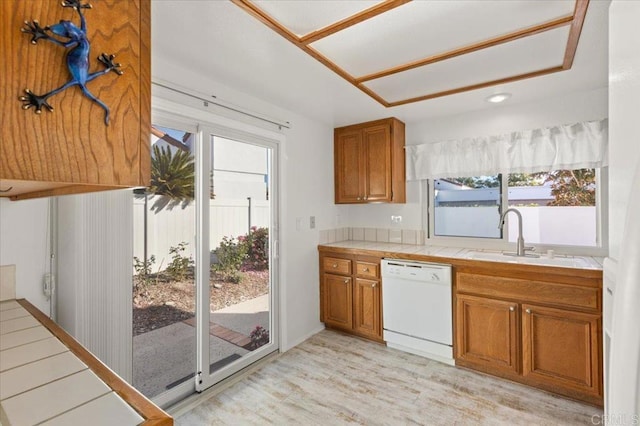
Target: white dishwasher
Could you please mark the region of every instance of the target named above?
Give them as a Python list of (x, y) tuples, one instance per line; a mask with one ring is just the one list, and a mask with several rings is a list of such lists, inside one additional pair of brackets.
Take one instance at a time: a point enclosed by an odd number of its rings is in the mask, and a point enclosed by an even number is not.
[(430, 358), (453, 365), (452, 334), (452, 274), (450, 265), (391, 259), (382, 259), (382, 272), (383, 338), (390, 347)]

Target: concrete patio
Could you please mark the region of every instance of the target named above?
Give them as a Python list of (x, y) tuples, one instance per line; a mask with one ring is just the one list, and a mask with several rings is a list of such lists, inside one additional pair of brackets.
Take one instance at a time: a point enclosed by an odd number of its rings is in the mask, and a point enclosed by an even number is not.
[[(172, 387), (191, 379), (196, 369), (196, 331), (194, 319), (189, 319), (133, 337), (133, 385), (145, 395), (152, 398)], [(269, 330), (269, 294), (249, 300), (210, 313), (210, 337), (209, 341), (211, 366), (212, 370), (218, 369), (249, 352), (250, 344), (249, 334), (259, 325)]]

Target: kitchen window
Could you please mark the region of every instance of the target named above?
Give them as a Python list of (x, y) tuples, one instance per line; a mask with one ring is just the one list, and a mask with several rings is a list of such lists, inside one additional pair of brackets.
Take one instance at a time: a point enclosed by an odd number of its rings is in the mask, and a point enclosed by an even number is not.
[(429, 181), (429, 238), (458, 237), (504, 240), (514, 244), (518, 236), (518, 222), (508, 217), (504, 229), (498, 227), (501, 213), (508, 208), (517, 208), (522, 215), (523, 235), (526, 243), (547, 246), (600, 247), (600, 216), (602, 201), (601, 191), (604, 169), (578, 169), (530, 173), (508, 173), (489, 176), (483, 176), (433, 179)]
[(433, 184), (433, 235), (442, 236), (488, 238), (501, 238), (501, 232), (497, 226), (500, 216), (502, 198), (501, 193), (502, 184), (501, 174), (492, 176), (464, 177), (442, 179), (434, 179)]
[[(523, 219), (523, 236), (526, 242), (533, 244), (593, 247), (598, 246), (597, 205), (598, 174), (595, 169), (579, 169), (575, 170), (558, 170), (550, 172), (527, 173), (513, 173), (508, 175), (508, 206), (517, 208), (521, 212)], [(512, 221), (509, 225), (508, 242), (515, 242), (517, 238), (517, 224)]]

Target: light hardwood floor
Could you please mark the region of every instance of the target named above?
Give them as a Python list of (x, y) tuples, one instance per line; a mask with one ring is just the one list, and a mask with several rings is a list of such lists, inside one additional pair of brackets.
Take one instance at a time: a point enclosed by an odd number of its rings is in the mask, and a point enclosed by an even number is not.
[(323, 331), (273, 360), (240, 382), (214, 396), (176, 419), (176, 425), (243, 425), (247, 424), (310, 425), (358, 424), (377, 425), (583, 425), (602, 424), (602, 411), (597, 408), (559, 397), (518, 384), (450, 366), (332, 331)]

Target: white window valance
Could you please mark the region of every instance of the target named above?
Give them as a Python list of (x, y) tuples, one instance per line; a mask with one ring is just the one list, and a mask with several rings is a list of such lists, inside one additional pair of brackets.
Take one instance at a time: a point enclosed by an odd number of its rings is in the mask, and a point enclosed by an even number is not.
[(608, 165), (608, 119), (592, 121), (539, 129), (519, 131), (496, 136), (469, 138), (416, 145), (410, 145), (406, 147), (407, 180), (417, 180), (438, 178), (491, 175), (502, 173), (531, 173), (565, 169), (598, 168)]

